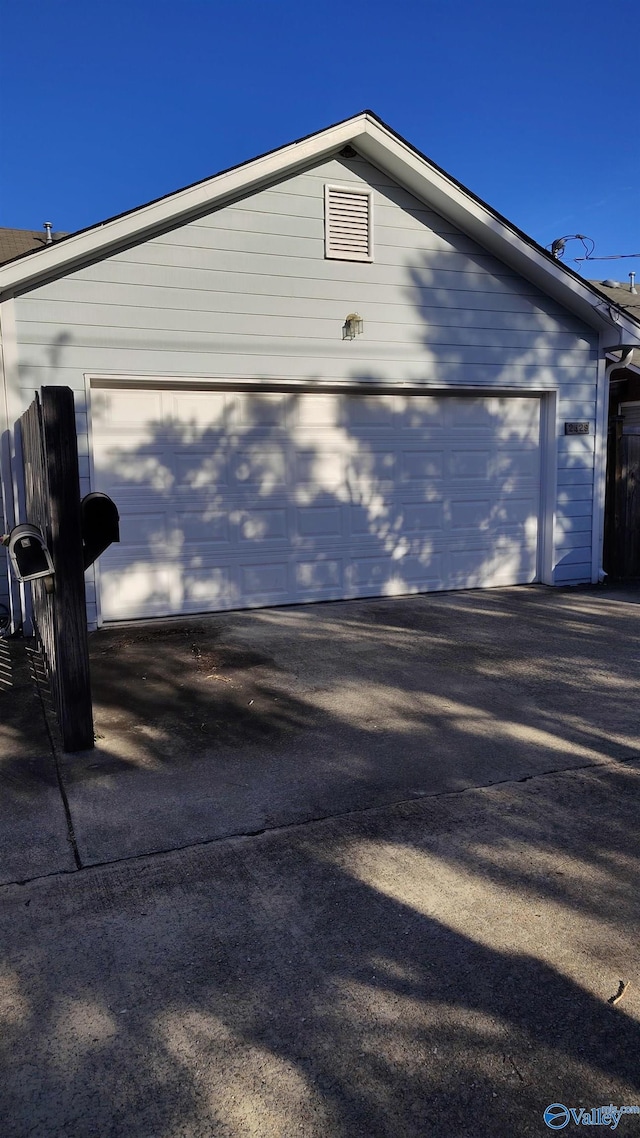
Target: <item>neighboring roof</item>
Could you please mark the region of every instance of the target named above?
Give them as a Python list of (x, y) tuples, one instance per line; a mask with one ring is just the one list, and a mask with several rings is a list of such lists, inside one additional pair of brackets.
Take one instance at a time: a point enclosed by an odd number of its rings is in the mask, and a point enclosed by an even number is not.
[[(589, 283), (593, 285), (608, 297), (618, 306), (630, 312), (635, 318), (640, 319), (640, 291), (632, 292), (629, 283), (624, 284), (620, 282), (615, 282), (611, 280), (604, 281), (590, 281)], [(635, 287), (640, 290), (640, 285)]]
[[(590, 281), (589, 283), (601, 291), (605, 295), (619, 308), (623, 309), (631, 314), (636, 319), (640, 320), (640, 292), (632, 293), (630, 283), (625, 284), (611, 280), (604, 281)], [(640, 352), (636, 349), (628, 361), (625, 368), (615, 372), (611, 382), (624, 382), (631, 372), (635, 375), (640, 374)], [(608, 354), (611, 359), (617, 360), (621, 358), (621, 352), (611, 350)]]
[(45, 246), (45, 231), (35, 231), (0, 227), (0, 264), (7, 262), (25, 253), (32, 252)]
[(348, 146), (390, 176), (431, 209), (443, 216), (499, 259), (590, 326), (605, 334), (604, 344), (614, 346), (630, 342), (640, 346), (640, 323), (631, 312), (617, 309), (613, 319), (610, 299), (557, 259), (391, 129), (368, 109), (349, 119), (101, 223), (71, 235), (38, 251), (34, 251), (0, 267), (0, 297), (37, 285), (200, 216), (331, 157)]

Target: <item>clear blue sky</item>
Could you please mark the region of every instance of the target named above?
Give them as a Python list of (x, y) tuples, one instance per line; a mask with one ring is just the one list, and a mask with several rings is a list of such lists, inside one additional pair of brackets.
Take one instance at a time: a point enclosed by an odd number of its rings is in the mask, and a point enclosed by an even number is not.
[[(36, 229), (49, 219), (56, 229), (72, 232), (369, 108), (458, 179), (544, 245), (563, 234), (582, 232), (596, 240), (595, 254), (640, 252), (640, 156), (636, 66), (640, 34), (639, 0), (486, 0), (343, 0), (261, 0), (105, 0), (0, 0), (0, 225)], [(625, 279), (630, 268), (640, 271), (640, 260), (593, 263), (585, 275)], [(583, 250), (572, 242), (566, 261)]]

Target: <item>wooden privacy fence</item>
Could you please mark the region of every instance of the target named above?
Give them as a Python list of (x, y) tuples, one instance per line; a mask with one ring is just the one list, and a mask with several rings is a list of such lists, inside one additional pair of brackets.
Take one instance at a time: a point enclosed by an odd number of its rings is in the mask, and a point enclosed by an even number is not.
[(49, 591), (44, 579), (32, 580), (33, 619), (59, 720), (64, 750), (74, 751), (93, 747), (94, 741), (86, 612), (77, 442), (73, 393), (68, 387), (43, 387), (20, 421), (24, 475), (26, 520), (42, 531), (52, 557), (54, 567), (53, 586)]
[(640, 577), (640, 434), (625, 434), (620, 438), (619, 475), (616, 482), (616, 529), (618, 537), (617, 559), (617, 572), (619, 576), (629, 578)]
[(612, 422), (609, 439), (609, 461), (608, 466), (605, 541), (605, 569), (612, 577), (621, 579), (640, 578), (640, 433), (623, 431), (623, 418), (617, 416)]

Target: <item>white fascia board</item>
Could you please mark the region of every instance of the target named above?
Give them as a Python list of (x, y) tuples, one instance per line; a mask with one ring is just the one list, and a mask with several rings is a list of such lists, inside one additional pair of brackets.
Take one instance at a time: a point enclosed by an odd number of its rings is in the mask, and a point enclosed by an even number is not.
[(304, 140), (294, 143), (195, 185), (78, 234), (0, 268), (0, 295), (32, 285), (73, 270), (97, 255), (105, 255), (133, 241), (142, 240), (171, 225), (179, 224), (211, 208), (219, 207), (240, 196), (256, 191), (284, 175), (288, 176), (350, 143), (359, 132), (357, 123), (366, 117), (361, 115)]
[(620, 343), (640, 343), (640, 324), (616, 310), (615, 320), (609, 316), (610, 303), (596, 294), (590, 287), (568, 273), (561, 263), (555, 262), (508, 223), (468, 193), (458, 184), (415, 152), (399, 138), (377, 121), (367, 119), (362, 137), (352, 142), (363, 156), (384, 169), (397, 181), (436, 212), (452, 222), (485, 249), (596, 330), (604, 334), (604, 343), (613, 350)]
[(97, 256), (103, 256), (212, 209), (217, 208), (322, 159), (350, 144), (364, 157), (387, 172), (425, 204), (449, 220), (503, 262), (601, 334), (601, 346), (611, 351), (621, 344), (640, 344), (640, 326), (552, 259), (527, 238), (397, 136), (379, 120), (364, 112), (342, 123), (128, 213), (0, 268), (0, 294), (25, 288), (74, 270)]

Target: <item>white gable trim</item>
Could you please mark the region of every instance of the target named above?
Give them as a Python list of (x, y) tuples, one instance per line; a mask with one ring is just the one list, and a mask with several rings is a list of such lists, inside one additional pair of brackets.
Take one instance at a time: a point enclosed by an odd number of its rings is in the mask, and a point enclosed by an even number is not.
[[(628, 340), (640, 343), (640, 325), (559, 262), (553, 259), (531, 239), (527, 237), (439, 168), (417, 153), (382, 123), (375, 122), (376, 130), (368, 130), (358, 141), (358, 151), (375, 165), (384, 169), (418, 198), (424, 200), (433, 210), (449, 220), (503, 262), (597, 330), (606, 333), (605, 342), (614, 346)], [(611, 309), (616, 312), (615, 319), (610, 314)]]
[(294, 143), (164, 198), (37, 251), (34, 255), (0, 267), (0, 297), (6, 290), (20, 288), (71, 271), (97, 254), (107, 254), (136, 239), (141, 240), (171, 225), (181, 224), (209, 209), (225, 205), (242, 195), (255, 192), (281, 177), (290, 175), (353, 141), (355, 120), (349, 120), (300, 142)]
[(506, 264), (602, 334), (602, 347), (610, 350), (621, 344), (640, 344), (640, 324), (581, 279), (417, 151), (371, 113), (366, 112), (285, 147), (78, 234), (0, 268), (0, 298), (8, 292), (25, 289), (74, 270), (97, 256), (105, 256), (135, 241), (141, 241), (170, 226), (181, 224), (209, 209), (218, 208), (327, 157), (351, 144), (368, 161), (384, 170), (430, 208), (441, 214)]

